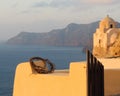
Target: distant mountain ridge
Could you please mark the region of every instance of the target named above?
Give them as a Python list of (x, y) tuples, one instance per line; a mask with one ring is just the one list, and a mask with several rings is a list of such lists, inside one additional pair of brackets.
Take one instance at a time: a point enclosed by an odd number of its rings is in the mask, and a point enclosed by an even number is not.
[(95, 22), (87, 24), (78, 24), (72, 23), (65, 27), (66, 28), (60, 29), (56, 29), (46, 33), (42, 32), (44, 33), (38, 33), (26, 32), (22, 32), (18, 34), (18, 35), (14, 37), (9, 39), (6, 43), (9, 44), (27, 45), (37, 45), (54, 46), (80, 46), (87, 47), (91, 48), (92, 46), (93, 38), (93, 34), (96, 30), (96, 27), (97, 29), (99, 25), (99, 21), (98, 21), (96, 22)]

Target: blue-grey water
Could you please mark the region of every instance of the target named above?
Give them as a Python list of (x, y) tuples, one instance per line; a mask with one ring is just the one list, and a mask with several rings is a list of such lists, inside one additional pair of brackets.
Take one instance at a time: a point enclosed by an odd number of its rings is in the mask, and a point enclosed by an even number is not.
[(15, 71), (16, 67), (19, 63), (29, 61), (30, 58), (36, 56), (42, 57), (48, 59), (55, 64), (57, 70), (58, 69), (68, 69), (69, 67), (70, 62), (79, 61), (85, 60), (85, 54), (82, 50), (82, 47), (56, 47), (40, 46), (21, 46), (5, 45), (1, 44), (0, 47), (0, 96), (12, 96), (13, 88), (14, 79)]

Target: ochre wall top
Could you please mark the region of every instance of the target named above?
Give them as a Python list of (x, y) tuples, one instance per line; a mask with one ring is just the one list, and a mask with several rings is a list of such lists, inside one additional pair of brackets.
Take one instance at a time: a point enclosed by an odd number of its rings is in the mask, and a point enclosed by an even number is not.
[(101, 22), (107, 22), (105, 23), (110, 22), (115, 22), (111, 17), (110, 18), (108, 14)]
[(103, 20), (101, 20), (99, 27), (100, 29), (104, 31), (104, 30), (112, 27), (112, 28), (116, 28), (116, 24), (117, 25), (115, 21), (110, 17), (109, 16), (108, 14)]

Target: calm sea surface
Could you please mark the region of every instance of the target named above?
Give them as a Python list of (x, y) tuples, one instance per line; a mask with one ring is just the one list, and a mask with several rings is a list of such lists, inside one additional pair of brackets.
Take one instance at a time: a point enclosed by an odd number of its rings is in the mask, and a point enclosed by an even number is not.
[(82, 48), (80, 47), (56, 47), (40, 46), (17, 46), (5, 45), (1, 44), (0, 47), (0, 96), (12, 96), (13, 86), (15, 71), (16, 67), (19, 63), (29, 61), (30, 58), (36, 56), (42, 57), (48, 59), (55, 64), (57, 70), (58, 69), (68, 69), (69, 67), (70, 62), (79, 61), (85, 60), (85, 53), (82, 52)]

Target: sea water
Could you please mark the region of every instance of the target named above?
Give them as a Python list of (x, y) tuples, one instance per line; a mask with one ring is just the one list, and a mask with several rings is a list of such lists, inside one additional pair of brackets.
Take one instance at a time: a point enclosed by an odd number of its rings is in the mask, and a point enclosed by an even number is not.
[(15, 71), (17, 65), (22, 62), (29, 62), (29, 59), (32, 57), (37, 57), (35, 56), (41, 57), (47, 59), (48, 59), (53, 63), (55, 64), (56, 69), (68, 69), (69, 67), (70, 62), (84, 61), (86, 58), (85, 54), (82, 49), (84, 48), (80, 47), (59, 47), (41, 46), (30, 46), (10, 45), (1, 44), (0, 47), (0, 96), (12, 96), (13, 90), (14, 79)]

